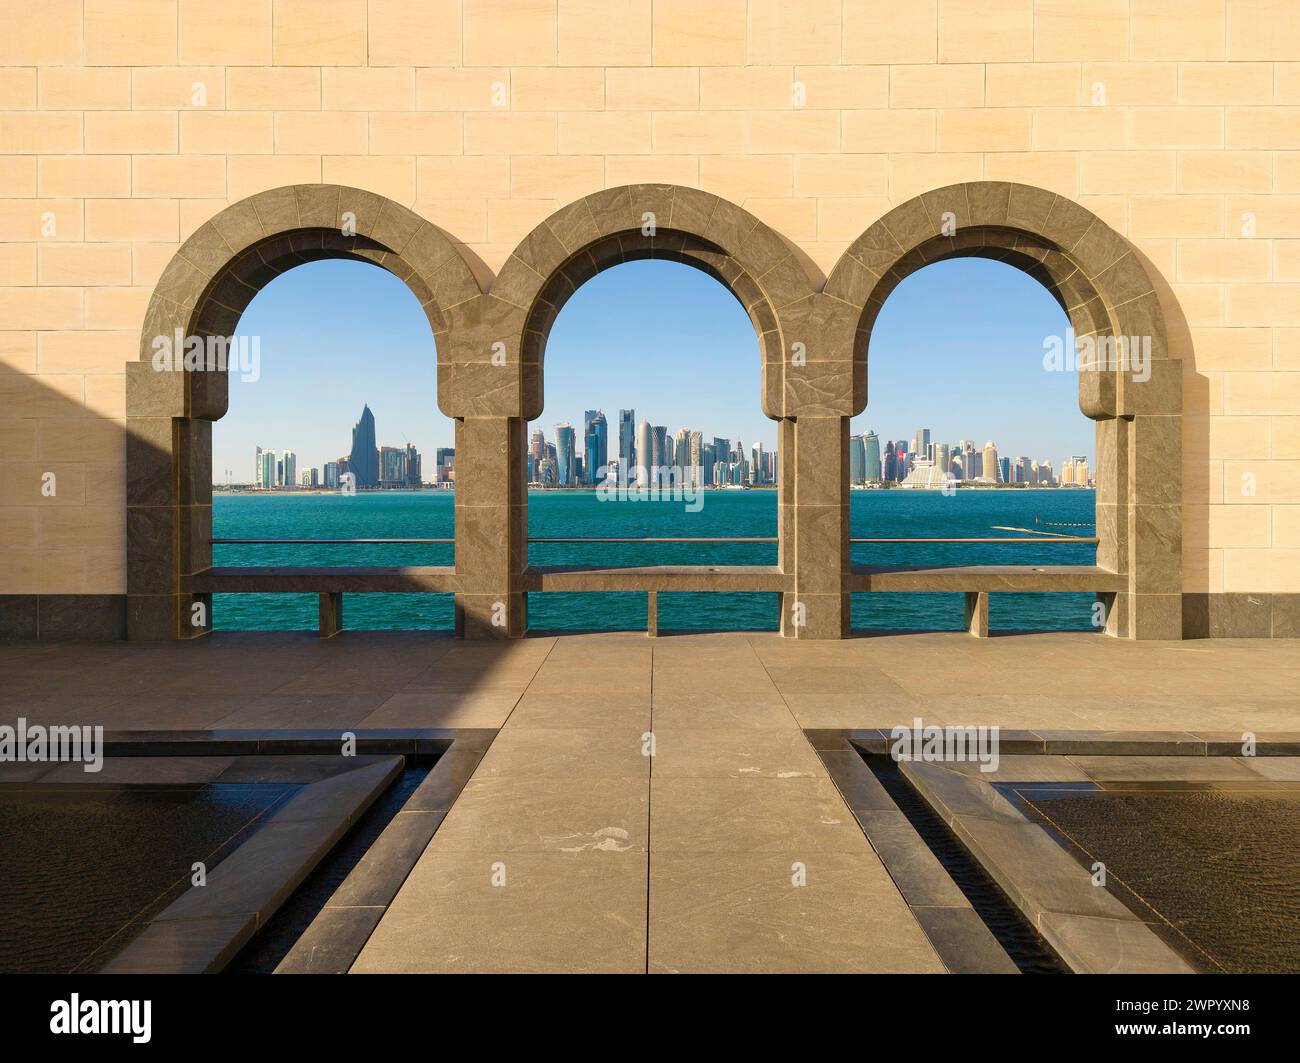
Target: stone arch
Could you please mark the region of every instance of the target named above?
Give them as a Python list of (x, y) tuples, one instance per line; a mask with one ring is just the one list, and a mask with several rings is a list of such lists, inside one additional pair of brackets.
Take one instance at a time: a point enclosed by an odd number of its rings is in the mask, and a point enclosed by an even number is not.
[[(523, 474), (527, 423), (543, 411), (545, 341), (562, 305), (582, 283), (604, 269), (634, 259), (663, 258), (695, 266), (719, 280), (746, 309), (760, 342), (762, 409), (778, 423), (781, 495), (781, 566), (792, 561), (796, 530), (789, 467), (803, 395), (787, 377), (785, 351), (793, 329), (810, 314), (823, 278), (808, 268), (802, 255), (776, 232), (736, 205), (701, 190), (671, 185), (631, 185), (602, 190), (571, 203), (541, 222), (513, 250), (487, 294), (449, 310), (449, 358), (439, 369), (439, 401), (444, 413), (458, 419), (457, 517), (458, 569), (464, 589), (458, 604), (458, 622), (463, 633), (486, 632), (488, 610), (507, 598), (507, 619), (499, 634), (522, 634), (526, 628), (527, 492)], [(463, 454), (485, 455), (466, 464)]]
[(1181, 630), (1181, 363), (1172, 354), (1157, 281), (1149, 265), (1129, 241), (1085, 208), (1067, 198), (1036, 187), (1004, 182), (970, 182), (929, 191), (889, 211), (853, 242), (834, 267), (826, 284), (832, 347), (851, 352), (854, 414), (867, 404), (868, 348), (872, 326), (888, 294), (909, 274), (930, 263), (959, 256), (991, 257), (1019, 267), (1043, 283), (1066, 311), (1076, 336), (1102, 341), (1137, 338), (1150, 362), (1115, 360), (1082, 369), (1079, 381), (1080, 409), (1097, 423), (1098, 566), (1125, 577), (1126, 590), (1108, 597), (1107, 631), (1135, 638), (1180, 638)]
[[(294, 185), (264, 191), (225, 208), (186, 239), (164, 270), (151, 297), (142, 330), (139, 361), (127, 365), (127, 498), (128, 636), (133, 639), (187, 638), (206, 632), (211, 621), (208, 596), (184, 591), (184, 577), (211, 568), (211, 424), (227, 412), (228, 377), (224, 367), (189, 368), (157, 357), (159, 338), (174, 348), (177, 338), (223, 341), (232, 334), (247, 303), (274, 277), (303, 263), (331, 257), (370, 261), (399, 277), (419, 299), (438, 343), (445, 338), (449, 308), (481, 295), (480, 266), (463, 246), (412, 211), (373, 192), (337, 185)], [(193, 624), (194, 604), (203, 604), (204, 624)]]

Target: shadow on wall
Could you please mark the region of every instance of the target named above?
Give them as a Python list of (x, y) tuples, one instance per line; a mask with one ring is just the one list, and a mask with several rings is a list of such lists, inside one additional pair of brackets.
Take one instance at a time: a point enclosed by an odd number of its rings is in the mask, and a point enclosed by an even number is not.
[(126, 555), (126, 419), (95, 412), (86, 403), (86, 381), (121, 389), (122, 398), (110, 400), (110, 405), (125, 405), (123, 375), (34, 377), (12, 367), (0, 365), (0, 586), (0, 638), (35, 639), (120, 639), (126, 636), (126, 596), (129, 564)]
[[(1219, 483), (1216, 491), (1210, 433), (1212, 390), (1210, 376), (1198, 371), (1198, 360), (1189, 325), (1165, 276), (1135, 245), (1134, 250), (1150, 275), (1164, 313), (1170, 356), (1182, 361), (1183, 399), (1182, 465), (1183, 497), (1182, 613), (1184, 638), (1235, 637), (1270, 638), (1279, 627), (1293, 622), (1295, 607), (1271, 594), (1223, 594), (1221, 552), (1211, 548), (1210, 507), (1226, 500), (1227, 483)], [(1274, 623), (1275, 604), (1281, 624)]]

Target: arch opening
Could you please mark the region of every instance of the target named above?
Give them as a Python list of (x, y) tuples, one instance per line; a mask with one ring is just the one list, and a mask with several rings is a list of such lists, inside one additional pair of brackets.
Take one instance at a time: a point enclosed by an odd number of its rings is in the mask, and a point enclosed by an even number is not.
[[(854, 539), (1002, 539), (1006, 542), (853, 542), (852, 563), (864, 566), (1095, 565), (1096, 551), (1092, 544), (1052, 542), (1056, 537), (1091, 538), (1095, 528), (1095, 426), (1079, 409), (1077, 370), (1052, 358), (1051, 351), (1065, 343), (1072, 324), (1045, 272), (1024, 268), (1024, 258), (952, 255), (917, 267), (892, 288), (872, 326), (869, 342), (869, 399), (865, 413), (852, 421), (849, 445), (850, 525)], [(960, 629), (966, 626), (961, 592), (855, 594), (852, 623), (858, 631)], [(1085, 593), (992, 595), (989, 622), (997, 630), (1094, 630), (1094, 597)]]
[[(529, 424), (527, 454), (529, 557), (531, 567), (775, 566), (778, 531), (776, 425), (760, 410), (761, 353), (751, 314), (713, 267), (644, 249), (612, 259), (594, 256), (588, 261), (608, 263), (546, 302), (559, 307), (544, 334), (545, 407)], [(658, 626), (673, 630), (774, 629), (777, 619), (777, 593), (666, 593), (658, 596)], [(611, 629), (646, 630), (648, 596), (634, 592), (578, 593), (531, 594), (528, 621), (535, 630)], [(703, 541), (735, 537), (771, 539), (767, 543)], [(605, 539), (604, 543), (556, 540)]]
[[(454, 428), (436, 409), (436, 343), (425, 312), (407, 284), (365, 257), (345, 255), (295, 266), (271, 277), (246, 305), (232, 333), (234, 347), (259, 355), (251, 372), (230, 366), (228, 413), (213, 423), (213, 566), (220, 569), (242, 566), (449, 566), (454, 564), (454, 544), (400, 541), (453, 536)], [(304, 630), (318, 626), (318, 600), (315, 594), (213, 594), (213, 627), (217, 630)], [(347, 626), (354, 629), (452, 629), (452, 595), (350, 594), (343, 603)], [(315, 538), (319, 543), (256, 543), (219, 540)]]

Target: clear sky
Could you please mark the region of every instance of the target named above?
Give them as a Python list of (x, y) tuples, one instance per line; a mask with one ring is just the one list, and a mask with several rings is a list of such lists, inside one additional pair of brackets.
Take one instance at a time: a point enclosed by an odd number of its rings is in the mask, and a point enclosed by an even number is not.
[(979, 257), (939, 261), (908, 276), (888, 298), (874, 327), (868, 352), (868, 402), (866, 412), (851, 422), (854, 434), (873, 429), (884, 440), (911, 439), (919, 427), (930, 427), (932, 442), (972, 439), (978, 447), (993, 440), (1001, 456), (1027, 455), (1033, 460), (1050, 459), (1058, 472), (1065, 457), (1076, 454), (1094, 458), (1095, 426), (1078, 408), (1078, 373), (1044, 370), (1044, 338), (1063, 337), (1070, 324), (1065, 313), (1040, 283), (1013, 266)]
[[(260, 338), (260, 378), (249, 383), (232, 376), (229, 413), (214, 426), (214, 480), (251, 480), (254, 447), (296, 451), (300, 471), (336, 458), (350, 450), (352, 426), (366, 402), (374, 411), (380, 445), (416, 444), (431, 469), (435, 447), (453, 445), (452, 423), (436, 409), (433, 334), (415, 298), (398, 279), (370, 264), (339, 260), (305, 264), (276, 279), (259, 293), (240, 319), (239, 334)], [(1043, 338), (1064, 333), (1069, 321), (1044, 288), (1015, 268), (980, 258), (937, 263), (912, 275), (887, 299), (869, 346), (869, 410), (853, 422), (854, 433), (873, 428), (883, 439), (911, 438), (918, 427), (930, 427), (934, 441), (994, 440), (1001, 454), (1060, 462), (1070, 454), (1094, 455), (1093, 425), (1078, 411), (1076, 374), (1043, 371)], [(759, 409), (759, 352), (753, 329), (739, 304), (718, 282), (689, 266), (660, 261), (626, 263), (597, 275), (574, 294), (555, 322), (546, 354), (544, 433), (553, 442), (555, 424), (566, 420), (580, 428), (584, 409), (604, 409), (616, 439), (617, 409), (629, 407), (654, 424), (774, 447), (776, 430)]]

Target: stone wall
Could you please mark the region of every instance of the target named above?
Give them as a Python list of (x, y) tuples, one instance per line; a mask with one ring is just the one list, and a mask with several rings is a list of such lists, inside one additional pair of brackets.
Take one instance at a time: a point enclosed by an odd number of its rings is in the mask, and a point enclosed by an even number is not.
[(806, 254), (811, 272), (828, 275), (848, 247), (892, 208), (941, 185), (1014, 180), (1076, 201), (1129, 239), (1179, 310), (1169, 353), (1182, 361), (1182, 590), (1192, 633), (1283, 633), (1300, 586), (1300, 18), (1285, 0), (914, 0), (905, 4), (817, 0), (234, 0), (4, 0), (0, 60), (0, 594), (1, 632), (120, 625), (108, 602), (126, 593), (125, 364), (137, 359), (145, 309), (180, 244), (228, 205), (277, 186), (325, 183), (365, 188), (408, 207), (462, 243), (496, 274), (520, 240), (561, 207), (600, 189), (639, 182), (700, 188), (742, 206)]

